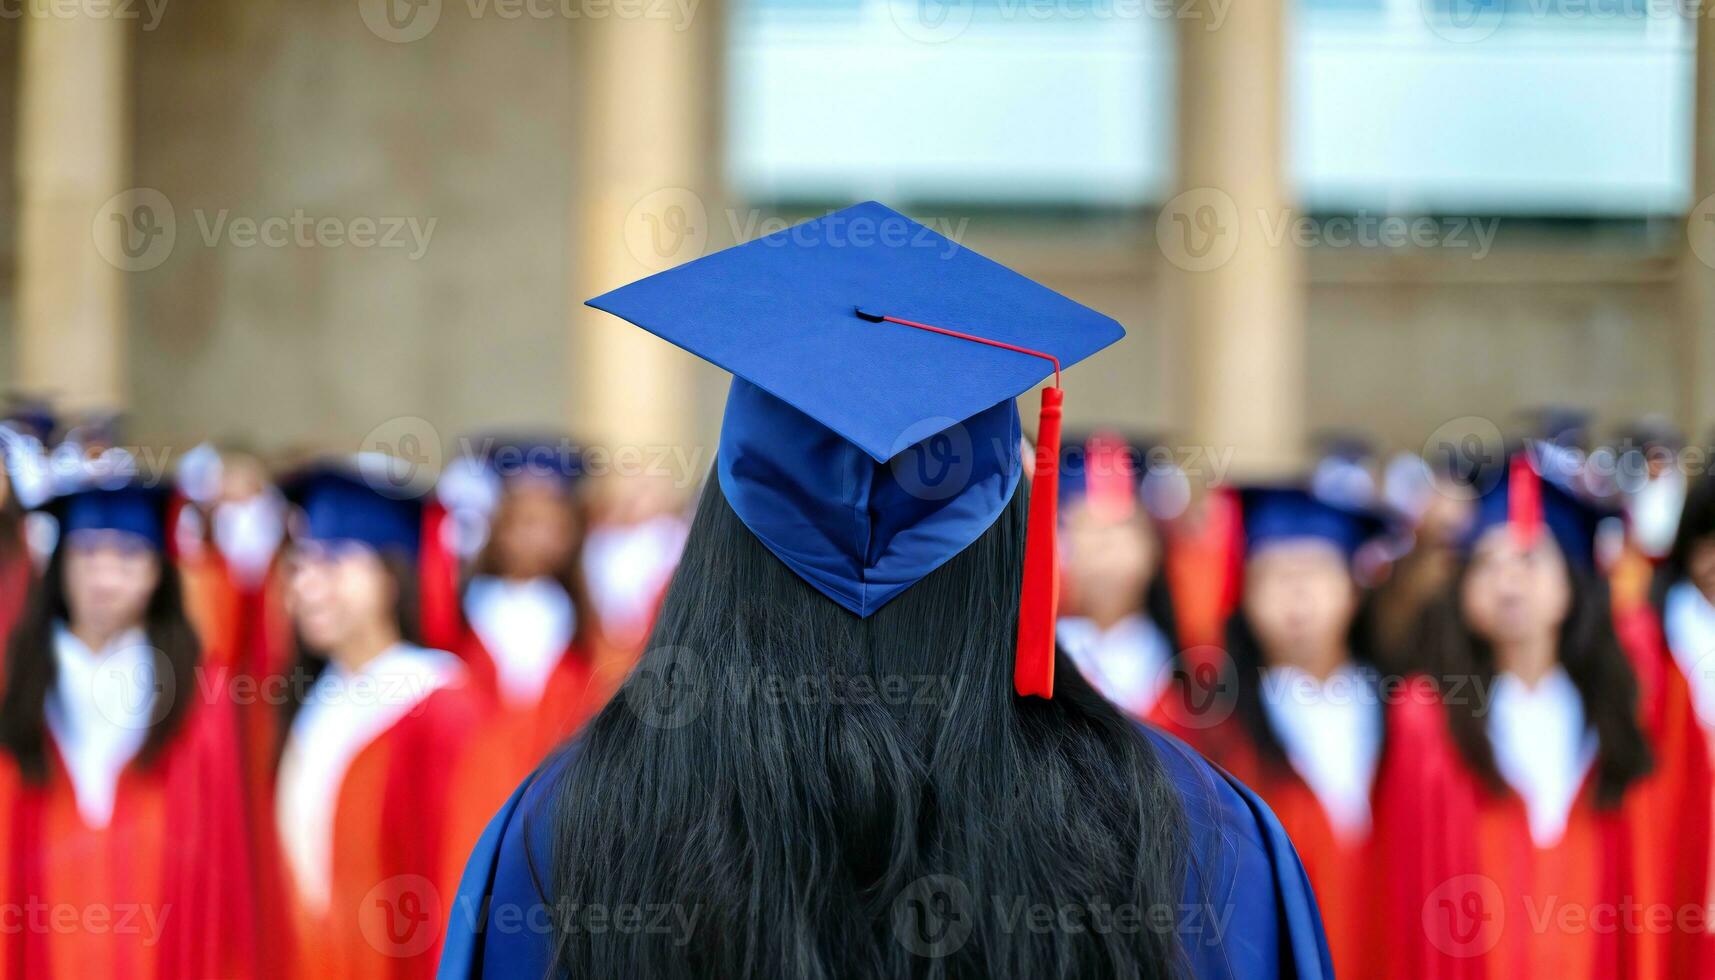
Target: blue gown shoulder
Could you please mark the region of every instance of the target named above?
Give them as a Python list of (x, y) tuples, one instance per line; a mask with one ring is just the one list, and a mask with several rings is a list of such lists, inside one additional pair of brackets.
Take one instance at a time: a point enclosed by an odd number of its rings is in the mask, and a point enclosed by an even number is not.
[[(1317, 980), (1334, 976), (1316, 903), (1299, 859), (1278, 820), (1253, 792), (1173, 737), (1145, 725), (1144, 732), (1181, 799), (1187, 821), (1189, 869), (1176, 922), (1182, 947), (1195, 978), (1296, 979)], [(552, 848), (549, 796), (567, 756), (560, 756), (529, 777), (509, 798), (476, 844), (453, 902), (439, 976), (452, 979), (550, 976), (555, 944), (548, 880)]]
[(1317, 904), (1300, 859), (1278, 819), (1254, 792), (1178, 739), (1150, 726), (1141, 726), (1168, 777), (1178, 791), (1187, 821), (1189, 864), (1179, 921), (1180, 942), (1196, 978), (1271, 978), (1313, 980), (1333, 977), (1331, 959)]

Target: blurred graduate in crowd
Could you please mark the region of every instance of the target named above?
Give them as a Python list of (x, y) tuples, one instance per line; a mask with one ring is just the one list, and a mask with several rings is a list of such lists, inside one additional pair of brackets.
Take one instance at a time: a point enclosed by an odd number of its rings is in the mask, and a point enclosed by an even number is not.
[(1688, 475), (1679, 460), (1687, 444), (1683, 433), (1668, 420), (1659, 416), (1644, 416), (1620, 430), (1613, 463), (1616, 488), (1622, 493), (1630, 540), (1638, 551), (1653, 562), (1659, 562), (1668, 555), (1676, 540), (1676, 532), (1688, 489)]
[(1687, 929), (1682, 912), (1705, 902), (1709, 840), (1708, 807), (1687, 804), (1708, 798), (1708, 755), (1688, 723), (1689, 697), (1663, 649), (1631, 620), (1616, 624), (1597, 548), (1610, 514), (1556, 478), (1555, 445), (1532, 443), (1489, 481), (1466, 533), (1456, 577), (1422, 621), (1423, 661), (1438, 675), (1443, 711), (1421, 716), (1400, 745), (1418, 774), (1423, 865), (1419, 889), (1427, 947), (1403, 958), (1427, 976), (1699, 976), (1704, 922)]
[[(188, 618), (177, 569), (170, 558), (167, 492), (109, 476), (51, 502), (57, 533), (47, 567), (10, 639), (0, 720), (0, 847), (8, 866), (0, 882), (5, 904), (25, 916), (0, 947), (0, 977), (156, 977), (257, 975), (255, 892), (245, 827), (237, 740), (223, 675), (201, 665), (201, 643)], [(75, 909), (79, 920), (67, 926), (64, 910)]]
[(295, 696), (280, 758), (274, 807), (293, 948), (295, 975), (358, 978), (431, 976), (446, 908), (434, 885), (447, 842), (445, 822), (460, 754), (482, 721), (486, 701), (455, 654), (418, 646), (419, 561), (423, 548), (424, 502), (386, 457), (366, 455), (314, 465), (284, 481), (285, 493), (298, 509), (287, 583), (287, 603), (302, 649), (289, 689)]
[[(1679, 673), (1689, 687), (1699, 730), (1715, 759), (1715, 474), (1704, 473), (1690, 480), (1674, 540), (1658, 570), (1656, 591), (1667, 645)], [(1715, 890), (1715, 848), (1711, 851), (1710, 885)], [(1687, 807), (1696, 807), (1695, 801), (1687, 801)], [(1710, 804), (1715, 807), (1715, 795), (1710, 796)]]
[(1157, 523), (1157, 513), (1176, 515), (1188, 504), (1189, 490), (1185, 476), (1167, 460), (1152, 468), (1148, 443), (1128, 441), (1113, 432), (1096, 432), (1087, 437), (1067, 439), (1061, 455), (1060, 481), (1062, 580), (1062, 614), (1056, 631), (1062, 649), (1094, 687), (1133, 718), (1163, 720), (1156, 710), (1172, 679), (1178, 648), (1175, 611), (1164, 567), (1165, 536)]
[[(460, 890), (442, 976), (704, 976), (1325, 977), (1330, 969), (1313, 898), (1291, 846), (1266, 806), (1175, 739), (1138, 723), (1101, 696), (1054, 646), (1060, 372), (1121, 337), (1119, 325), (872, 202), (724, 251), (590, 301), (734, 372), (715, 467), (640, 666), (576, 742), (521, 786), (481, 838)], [(1032, 909), (1133, 908), (1147, 921), (1033, 928), (1006, 917), (1020, 902)], [(1035, 473), (1025, 489), (1016, 398), (1046, 378)], [(654, 909), (650, 925), (595, 929), (588, 910)], [(867, 222), (878, 234), (847, 237), (846, 222)]]
[(1481, 461), (1479, 450), (1468, 455), (1455, 446), (1445, 446), (1427, 459), (1411, 453), (1399, 453), (1389, 460), (1383, 476), (1381, 498), (1388, 510), (1405, 523), (1411, 546), (1393, 562), (1386, 577), (1377, 584), (1371, 605), (1369, 636), (1377, 663), (1388, 673), (1406, 673), (1421, 668), (1412, 661), (1422, 651), (1415, 634), (1424, 610), (1443, 594), (1456, 573), (1460, 560), (1460, 544), (1471, 520), (1474, 500), (1478, 495), (1476, 473)]
[(443, 485), (473, 480), (473, 485), (441, 494), (462, 530), (480, 540), (460, 593), (460, 629), (453, 647), (492, 709), (463, 758), (452, 796), (444, 883), (455, 887), (472, 843), (517, 783), (604, 704), (623, 670), (605, 644), (586, 586), (582, 546), (588, 520), (579, 494), (580, 456), (566, 436), (480, 437), (471, 444), (479, 449), (442, 479)]
[(688, 526), (685, 495), (676, 484), (677, 479), (691, 483), (702, 474), (606, 474), (589, 479), (589, 528), (583, 557), (594, 611), (600, 618), (604, 635), (622, 655), (636, 656), (658, 611), (685, 540)]
[(1317, 895), (1338, 975), (1373, 976), (1385, 974), (1393, 933), (1401, 927), (1381, 900), (1391, 866), (1389, 820), (1412, 801), (1400, 799), (1391, 771), (1410, 764), (1388, 737), (1388, 699), (1367, 644), (1356, 624), (1363, 593), (1354, 570), (1365, 547), (1378, 544), (1388, 526), (1366, 493), (1334, 501), (1303, 485), (1248, 487), (1240, 492), (1244, 532), (1243, 587), (1239, 605), (1228, 621), (1226, 649), (1233, 695), (1217, 704), (1228, 713), (1223, 722), (1194, 732), (1192, 741), (1269, 803), (1294, 842)]

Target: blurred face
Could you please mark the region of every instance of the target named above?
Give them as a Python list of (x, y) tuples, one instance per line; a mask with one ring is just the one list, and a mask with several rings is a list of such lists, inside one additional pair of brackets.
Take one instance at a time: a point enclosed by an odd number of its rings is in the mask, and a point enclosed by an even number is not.
[(525, 483), (508, 491), (498, 507), (491, 531), (491, 539), (498, 570), (503, 577), (519, 579), (552, 576), (566, 565), (575, 546), (576, 529), (570, 503), (563, 490), (555, 486)]
[(383, 561), (372, 549), (358, 545), (329, 546), (317, 544), (301, 546), (294, 553), (290, 568), (287, 598), (288, 609), (305, 643), (321, 651), (337, 651), (355, 639), (381, 630), (392, 631), (395, 613), (396, 587)]
[(81, 634), (109, 635), (143, 625), (150, 599), (162, 575), (161, 559), (147, 541), (133, 534), (119, 531), (85, 530), (72, 533), (64, 545), (63, 583), (71, 629)]
[(1569, 613), (1572, 598), (1571, 585), (1565, 562), (1551, 535), (1541, 533), (1529, 548), (1523, 547), (1511, 530), (1501, 526), (1485, 533), (1478, 541), (1461, 587), (1460, 601), (1464, 618), (1477, 635), (1498, 647), (1538, 641), (1554, 636)]
[(1154, 531), (1140, 513), (1121, 518), (1103, 516), (1081, 503), (1070, 506), (1063, 520), (1065, 586), (1071, 610), (1108, 623), (1136, 610), (1158, 565), (1159, 550)]
[(1705, 536), (1697, 541), (1690, 550), (1687, 563), (1687, 573), (1690, 580), (1711, 602), (1715, 602), (1715, 536)]
[(1357, 593), (1344, 555), (1336, 545), (1313, 538), (1272, 543), (1247, 559), (1243, 608), (1261, 646), (1265, 663), (1270, 666), (1295, 666), (1321, 677), (1339, 666), (1347, 656), (1347, 638), (1356, 609)]

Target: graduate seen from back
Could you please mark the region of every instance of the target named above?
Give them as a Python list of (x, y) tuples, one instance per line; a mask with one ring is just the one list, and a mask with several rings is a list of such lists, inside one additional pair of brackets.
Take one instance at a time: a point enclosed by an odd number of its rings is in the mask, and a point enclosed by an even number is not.
[[(1265, 804), (1170, 737), (1135, 722), (1099, 695), (1053, 646), (1058, 371), (1121, 338), (1118, 324), (872, 203), (857, 206), (662, 273), (591, 302), (734, 372), (716, 461), (663, 609), (637, 670), (578, 739), (521, 786), (476, 846), (452, 912), (443, 976), (843, 977), (1327, 976), (1331, 970), (1313, 898), (1291, 845)], [(1033, 484), (1024, 485), (1017, 398), (1047, 376)]]

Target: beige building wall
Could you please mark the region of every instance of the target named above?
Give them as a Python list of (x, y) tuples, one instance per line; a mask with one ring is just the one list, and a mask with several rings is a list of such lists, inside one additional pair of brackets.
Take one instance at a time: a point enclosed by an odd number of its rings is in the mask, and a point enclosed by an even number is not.
[[(269, 448), (301, 443), (356, 448), (370, 432), (423, 435), (421, 427), (394, 419), (421, 416), (447, 441), (469, 428), (564, 421), (571, 396), (566, 383), (571, 180), (576, 124), (571, 20), (471, 19), (466, 5), (448, 3), (426, 37), (396, 44), (368, 29), (351, 0), (317, 0), (284, 4), (199, 3), (170, 9), (160, 30), (136, 38), (136, 180), (173, 201), (179, 234), (171, 255), (157, 268), (132, 274), (134, 415), (139, 438), (172, 441), (212, 433)], [(244, 223), (299, 216), (332, 220), (330, 234), (276, 248), (252, 241)], [(389, 228), (399, 228), (397, 248), (386, 243)]]
[[(574, 20), (471, 20), (466, 5), (448, 3), (431, 33), (410, 43), (390, 43), (366, 28), (349, 0), (253, 4), (190, 0), (170, 5), (158, 30), (133, 33), (133, 179), (173, 202), (176, 244), (157, 266), (127, 274), (132, 337), (128, 379), (135, 440), (181, 446), (207, 434), (272, 450), (298, 445), (356, 448), (374, 431), (381, 440), (424, 431), (396, 419), (421, 416), (442, 440), (483, 426), (562, 422), (574, 414), (572, 322), (579, 100)], [(1517, 406), (1551, 400), (1583, 402), (1611, 419), (1674, 408), (1681, 393), (1674, 366), (1673, 242), (1623, 247), (1511, 244), (1505, 227), (1494, 254), (1477, 263), (1460, 254), (1311, 249), (1309, 256), (1307, 426), (1354, 425), (1373, 430), (1392, 446), (1417, 448), (1447, 419), (1478, 413), (1504, 424)], [(1149, 216), (1089, 228), (984, 215), (972, 217), (967, 243), (1123, 320), (1131, 334), (1113, 353), (1068, 374), (1071, 423), (1117, 420), (1185, 437), (1183, 351), (1165, 323), (1165, 263)], [(0, 372), (13, 376), (15, 55), (16, 31), (0, 29)], [(294, 216), (316, 219), (414, 220), (421, 239), (396, 247), (238, 245), (232, 223)], [(723, 379), (696, 375), (691, 432), (712, 436)]]

